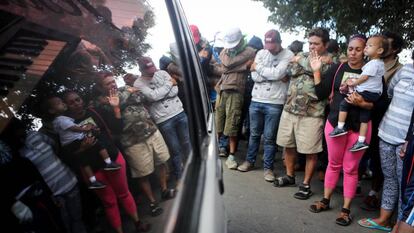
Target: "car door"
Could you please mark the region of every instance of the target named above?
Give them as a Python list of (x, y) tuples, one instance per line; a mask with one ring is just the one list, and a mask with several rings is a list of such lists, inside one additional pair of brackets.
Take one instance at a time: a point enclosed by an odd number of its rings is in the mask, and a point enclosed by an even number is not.
[(193, 153), (191, 159), (187, 162), (184, 176), (182, 189), (176, 198), (166, 232), (227, 232), (226, 214), (222, 196), (224, 190), (222, 172), (222, 165), (217, 155), (217, 141), (214, 123), (214, 114), (208, 99), (207, 90), (199, 60), (185, 16), (185, 14), (178, 0), (165, 0), (168, 10), (179, 50), (185, 82), (185, 88), (188, 101), (188, 109), (191, 109), (188, 113), (190, 121), (190, 134), (192, 135)]

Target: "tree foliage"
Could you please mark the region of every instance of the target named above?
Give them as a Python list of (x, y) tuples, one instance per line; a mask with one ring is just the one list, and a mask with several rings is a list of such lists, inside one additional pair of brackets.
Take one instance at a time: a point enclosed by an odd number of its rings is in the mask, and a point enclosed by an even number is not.
[(320, 26), (328, 28), (336, 33), (337, 37), (348, 37), (353, 34), (358, 33), (369, 35), (385, 30), (393, 31), (401, 34), (409, 47), (413, 47), (414, 43), (414, 0), (322, 0), (252, 0), (263, 2), (265, 8), (269, 9), (271, 13), (268, 20), (279, 25), (282, 31), (297, 31), (304, 28), (308, 30), (316, 26)]

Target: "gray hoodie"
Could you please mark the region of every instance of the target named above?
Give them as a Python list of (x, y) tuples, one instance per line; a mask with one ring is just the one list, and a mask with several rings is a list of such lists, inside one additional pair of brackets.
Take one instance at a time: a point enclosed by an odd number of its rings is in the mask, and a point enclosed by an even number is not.
[(263, 103), (276, 104), (284, 104), (286, 100), (287, 92), (289, 83), (281, 80), (286, 76), (286, 72), (289, 62), (293, 58), (294, 54), (290, 50), (284, 49), (276, 55), (271, 54), (268, 50), (262, 49), (257, 54), (255, 58), (256, 67), (256, 71), (252, 72), (252, 78), (255, 83), (252, 92), (252, 101)]
[(171, 76), (166, 72), (162, 70), (157, 70), (154, 74), (152, 78), (145, 77), (141, 77), (136, 80), (134, 84), (142, 94), (148, 104), (149, 113), (157, 125), (175, 116), (184, 111), (182, 103), (178, 97), (178, 90), (177, 86), (173, 86), (171, 80)]

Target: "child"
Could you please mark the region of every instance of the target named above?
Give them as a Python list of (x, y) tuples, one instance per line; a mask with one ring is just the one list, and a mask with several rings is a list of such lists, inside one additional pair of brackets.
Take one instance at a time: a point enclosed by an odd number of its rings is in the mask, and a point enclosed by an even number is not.
[[(59, 97), (52, 97), (47, 100), (48, 109), (48, 113), (54, 116), (53, 125), (55, 130), (59, 135), (62, 146), (64, 147), (76, 150), (80, 148), (80, 145), (85, 136), (93, 136), (93, 131), (97, 131), (99, 129), (94, 124), (89, 122), (82, 125), (78, 125), (74, 123), (74, 119), (66, 116), (62, 115), (67, 109), (67, 107)], [(90, 182), (88, 188), (91, 189), (98, 189), (105, 188), (106, 185), (98, 181), (94, 175), (89, 163), (89, 159), (92, 153), (96, 153), (97, 150), (105, 163), (104, 170), (109, 171), (119, 170), (121, 167), (119, 164), (112, 162), (106, 149), (102, 147), (98, 140), (95, 144), (84, 152), (80, 153), (79, 157), (79, 162), (81, 167), (81, 171), (87, 176)]]
[[(366, 46), (364, 50), (364, 54), (369, 57), (370, 61), (362, 67), (362, 72), (359, 77), (346, 80), (345, 82), (348, 87), (353, 89), (362, 96), (365, 101), (374, 102), (380, 98), (383, 89), (382, 82), (382, 78), (385, 72), (384, 64), (381, 58), (387, 52), (388, 46), (388, 42), (386, 38), (380, 35), (374, 35), (368, 39)], [(368, 126), (367, 125), (370, 119), (370, 110), (360, 108), (360, 127), (358, 140), (350, 149), (351, 152), (367, 149), (369, 146), (365, 141)], [(348, 134), (344, 127), (348, 112), (348, 111), (351, 106), (345, 99), (341, 102), (338, 123), (337, 127), (328, 135), (331, 137), (336, 137)]]

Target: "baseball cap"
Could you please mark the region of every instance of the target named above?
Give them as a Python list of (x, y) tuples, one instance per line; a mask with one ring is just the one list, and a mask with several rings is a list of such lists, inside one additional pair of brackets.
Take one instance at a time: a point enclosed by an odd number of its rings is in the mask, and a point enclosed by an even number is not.
[(152, 74), (157, 70), (151, 58), (149, 57), (142, 57), (138, 59), (138, 63), (140, 71), (144, 74)]
[(264, 40), (265, 42), (265, 49), (270, 50), (271, 50), (275, 49), (276, 45), (281, 43), (281, 38), (280, 33), (276, 30), (273, 29), (266, 32)]
[(225, 34), (223, 39), (224, 41), (224, 48), (229, 49), (236, 47), (239, 43), (243, 37), (241, 30), (238, 28), (230, 28)]
[(200, 41), (201, 36), (198, 28), (196, 25), (190, 25), (190, 29), (192, 33), (195, 44), (198, 44)]

